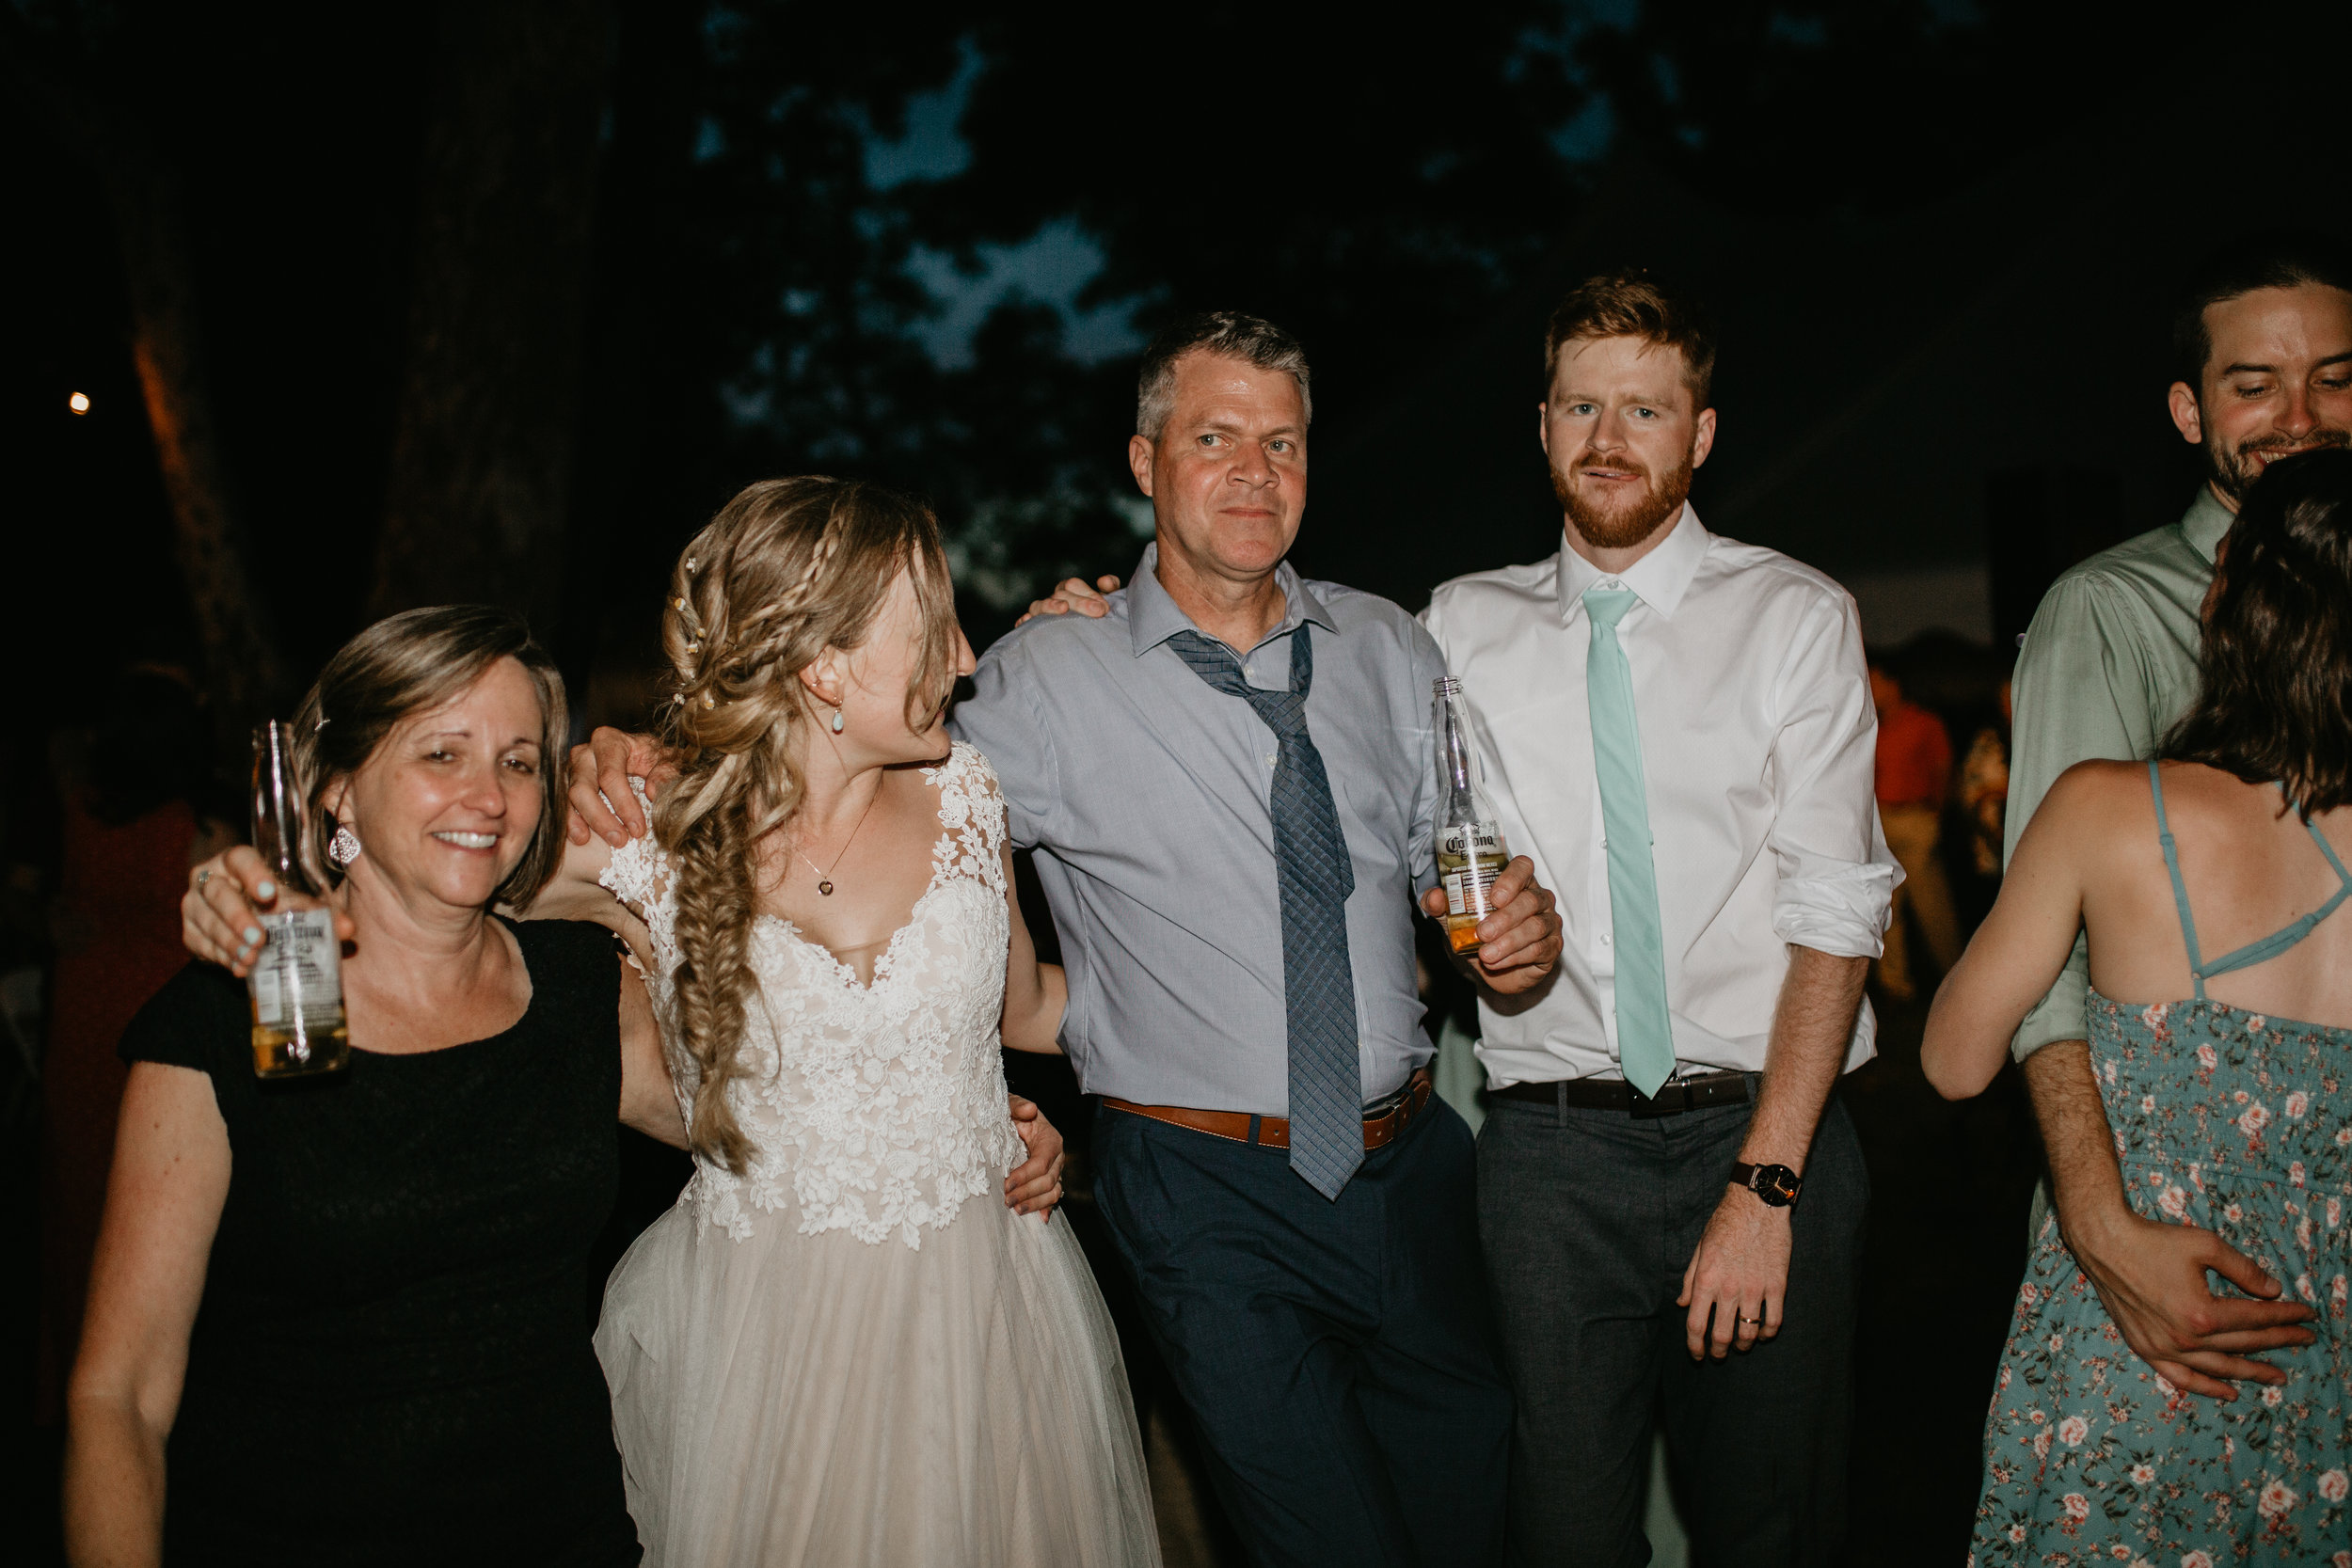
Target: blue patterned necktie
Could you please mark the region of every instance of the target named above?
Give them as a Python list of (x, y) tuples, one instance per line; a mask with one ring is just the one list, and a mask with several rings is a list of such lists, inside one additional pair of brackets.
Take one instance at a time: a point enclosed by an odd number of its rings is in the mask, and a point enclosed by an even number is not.
[(1664, 942), (1629, 663), (1617, 635), (1617, 625), (1638, 598), (1632, 591), (1595, 587), (1581, 596), (1591, 622), (1587, 676), (1588, 705), (1602, 814), (1611, 899), (1618, 1051), (1623, 1074), (1643, 1095), (1653, 1098), (1675, 1070), (1676, 1060), (1664, 974)]
[(1292, 635), (1289, 690), (1262, 689), (1248, 685), (1232, 653), (1194, 630), (1179, 631), (1168, 641), (1179, 657), (1212, 688), (1248, 702), (1279, 742), (1270, 793), (1280, 918), (1288, 1040), (1290, 1167), (1327, 1198), (1336, 1198), (1364, 1159), (1359, 1041), (1344, 905), (1354, 887), (1352, 865), (1323, 760), (1308, 731), (1306, 705), (1314, 670), (1309, 626), (1303, 623)]

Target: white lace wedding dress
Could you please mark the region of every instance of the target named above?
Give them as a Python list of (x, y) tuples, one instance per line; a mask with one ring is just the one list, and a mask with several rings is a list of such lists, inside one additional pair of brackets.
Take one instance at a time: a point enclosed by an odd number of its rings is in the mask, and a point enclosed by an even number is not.
[[(756, 983), (730, 1103), (757, 1153), (742, 1176), (702, 1161), (675, 1207), (641, 1236), (612, 1275), (595, 1343), (610, 1386), (630, 1508), (652, 1565), (888, 1565), (892, 1568), (1157, 1564), (1157, 1544), (1134, 1414), (1113, 1326), (1067, 1220), (1016, 1215), (1003, 1204), (1002, 1179), (1025, 1155), (1009, 1117), (997, 1032), (1009, 936), (1003, 871), (1004, 807), (986, 760), (962, 744), (925, 777), (939, 788), (941, 827), (930, 884), (876, 964), (871, 987), (783, 918), (760, 916), (750, 946)], [(658, 961), (648, 988), (665, 1023), (674, 1006), (675, 896), (665, 859), (649, 835), (616, 851), (603, 881), (645, 918)], [(691, 1105), (695, 1069), (671, 1053), (680, 1103)]]

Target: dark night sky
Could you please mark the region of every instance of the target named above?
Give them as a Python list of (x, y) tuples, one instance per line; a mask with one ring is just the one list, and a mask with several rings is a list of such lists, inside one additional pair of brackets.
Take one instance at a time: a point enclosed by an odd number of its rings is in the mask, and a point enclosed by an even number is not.
[[(2163, 420), (2163, 298), (2192, 256), (2243, 225), (2335, 217), (2335, 89), (2318, 84), (2330, 52), (2217, 39), (2137, 7), (2113, 46), (2074, 14), (2041, 77), (1969, 62), (1971, 17), (2013, 15), (1952, 4), (1946, 54), (1899, 56), (1920, 93), (1955, 90), (1939, 79), (2028, 82), (2041, 98), (1953, 110), (1952, 147), (1922, 146), (1915, 198), (1850, 145), (1898, 133), (1886, 103), (1915, 87), (1897, 78), (1840, 107), (1775, 88), (1761, 63), (1719, 119), (1760, 136), (1771, 157), (1696, 159), (1620, 92), (1585, 98), (1543, 136), (1567, 182), (1510, 217), (1542, 243), (1478, 300), (1374, 299), (1320, 340), (1315, 483), (1300, 564), (1418, 605), (1442, 578), (1549, 551), (1558, 530), (1531, 427), (1542, 315), (1562, 286), (1593, 266), (1635, 260), (1696, 284), (1722, 316), (1721, 439), (1696, 495), (1710, 526), (1790, 551), (1854, 582), (1867, 610), (1908, 582), (1909, 614), (1983, 637), (1988, 479), (2019, 469), (2105, 475), (2119, 527), (2149, 527), (2175, 515), (2196, 472)], [(215, 381), (263, 580), (302, 662), (346, 633), (384, 489), (385, 434), (396, 369), (423, 28), (370, 13), (240, 35), (239, 82), (178, 84), (169, 115), (206, 232)], [(87, 178), (20, 115), (0, 116), (0, 166), (24, 238), (0, 259), (8, 312), (0, 332), (0, 441), (16, 555), (0, 591), (0, 652), (20, 669), (101, 670), (119, 655), (184, 653), (188, 633), (125, 351), (124, 310), (106, 213)], [(1009, 201), (1000, 234), (953, 203), (965, 185), (1000, 194), (1080, 177), (1054, 162), (1080, 127), (1022, 120), (988, 94), (1002, 69), (1023, 91), (1067, 62), (992, 33), (1009, 68), (971, 41), (930, 40), (902, 117), (867, 128), (858, 157), (874, 198), (945, 214), (937, 245), (918, 234), (902, 263), (937, 307), (901, 329), (937, 364), (963, 371), (990, 308), (1022, 298), (1043, 305), (1064, 360), (1100, 372), (1067, 384), (1093, 513), (1060, 546), (1062, 563), (1125, 571), (1137, 546), (1119, 443), (1129, 356), (1152, 322), (1243, 270), (1184, 275), (1183, 297), (1139, 285), (1149, 267), (1097, 194)], [(790, 457), (732, 430), (714, 371), (641, 391), (667, 420), (639, 461), (668, 481), (631, 493), (607, 649), (636, 648), (666, 552), (732, 486)], [(1567, 7), (1572, 40), (1637, 38), (1641, 6)], [(1771, 24), (1783, 62), (1817, 46), (1822, 32), (1795, 10)], [(1700, 101), (1706, 40), (1691, 44), (1683, 98)], [(1098, 26), (1082, 46), (1115, 60), (1121, 42)], [(686, 306), (670, 299), (649, 317), (662, 332)], [(1393, 105), (1442, 124), (1448, 103)], [(87, 418), (64, 410), (74, 388), (96, 399)], [(1852, 8), (1828, 7), (1833, 44)], [(1074, 165), (1117, 167), (1117, 147)]]

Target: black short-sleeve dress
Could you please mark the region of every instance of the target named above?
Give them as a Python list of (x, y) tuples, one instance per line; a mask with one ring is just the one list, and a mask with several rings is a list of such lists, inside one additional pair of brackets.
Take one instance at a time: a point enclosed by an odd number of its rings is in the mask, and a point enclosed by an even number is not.
[(636, 1563), (641, 1554), (626, 1507), (605, 1384), (582, 1316), (588, 1255), (615, 1200), (620, 1071), (616, 963), (611, 936), (596, 926), (541, 921), (513, 926), (533, 989), (525, 1016), (501, 1036), (417, 1055), (353, 1053), (348, 1070), (325, 1078), (262, 1083), (252, 1071), (246, 986), (221, 969), (191, 963), (139, 1013), (122, 1039), (122, 1056), (206, 1071), (227, 1126), (232, 1172), (192, 1338), (183, 1400), (168, 1441), (165, 1532), (167, 1564)]

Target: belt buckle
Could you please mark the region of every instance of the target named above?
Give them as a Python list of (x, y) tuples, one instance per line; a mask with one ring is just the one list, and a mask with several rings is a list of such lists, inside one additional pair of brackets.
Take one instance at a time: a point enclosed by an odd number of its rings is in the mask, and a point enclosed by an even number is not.
[(1684, 1113), (1691, 1109), (1691, 1087), (1686, 1082), (1671, 1079), (1661, 1086), (1661, 1094), (1655, 1098), (1645, 1096), (1629, 1081), (1627, 1085), (1630, 1101), (1629, 1115), (1633, 1119), (1654, 1119)]

